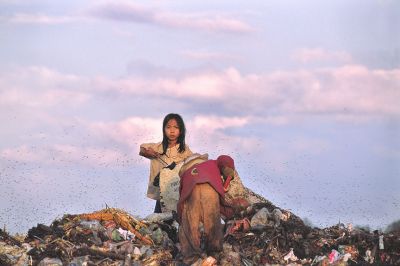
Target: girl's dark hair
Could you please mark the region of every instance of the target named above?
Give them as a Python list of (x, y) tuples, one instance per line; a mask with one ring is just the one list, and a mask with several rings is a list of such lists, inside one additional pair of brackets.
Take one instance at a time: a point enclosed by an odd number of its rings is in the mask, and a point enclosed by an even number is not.
[(184, 122), (182, 118), (179, 114), (169, 113), (171, 114), (166, 115), (163, 121), (162, 129), (163, 135), (163, 139), (162, 143), (163, 149), (163, 153), (161, 154), (166, 154), (166, 153), (168, 146), (168, 139), (165, 133), (165, 128), (168, 122), (172, 119), (176, 120), (177, 123), (180, 131), (180, 134), (177, 141), (179, 145), (178, 151), (181, 153), (185, 151), (185, 140), (186, 130)]

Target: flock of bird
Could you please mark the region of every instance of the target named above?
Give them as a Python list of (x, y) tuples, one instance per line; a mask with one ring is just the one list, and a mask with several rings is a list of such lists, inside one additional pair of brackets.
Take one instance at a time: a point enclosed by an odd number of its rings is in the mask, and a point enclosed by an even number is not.
[[(109, 206), (123, 208), (135, 215), (144, 216), (152, 212), (154, 202), (145, 198), (148, 179), (148, 162), (138, 155), (138, 151), (117, 143), (106, 149), (119, 152), (121, 156), (112, 161), (102, 158), (101, 148), (92, 150), (100, 153), (83, 153), (80, 158), (69, 159), (68, 155), (57, 152), (45, 141), (30, 147), (32, 154), (41, 153), (47, 149), (49, 160), (43, 162), (19, 160), (15, 158), (10, 159), (1, 154), (0, 181), (0, 225), (6, 227), (12, 232), (25, 232), (38, 223), (47, 224), (66, 213), (81, 213), (94, 211)], [(243, 151), (242, 143), (233, 143), (228, 146), (217, 143), (228, 143), (232, 139), (223, 139), (213, 140), (214, 147), (211, 152), (203, 149), (210, 146), (205, 137), (191, 145), (193, 152), (208, 153), (211, 159), (221, 154), (230, 154), (235, 160), (237, 170), (245, 185), (280, 207), (292, 211), (317, 226), (328, 226), (339, 221), (353, 220), (369, 222), (373, 216), (389, 223), (392, 216), (390, 210), (399, 210), (399, 200), (394, 193), (386, 195), (370, 195), (375, 185), (373, 181), (363, 180), (358, 177), (344, 179), (339, 176), (336, 168), (341, 166), (327, 162), (321, 176), (313, 154), (294, 154), (286, 158), (260, 151), (264, 143), (260, 140), (258, 144), (261, 148), (254, 154), (249, 151)], [(80, 141), (85, 144), (85, 137)], [(379, 219), (375, 224), (380, 224)], [(354, 167), (359, 167), (356, 163)]]

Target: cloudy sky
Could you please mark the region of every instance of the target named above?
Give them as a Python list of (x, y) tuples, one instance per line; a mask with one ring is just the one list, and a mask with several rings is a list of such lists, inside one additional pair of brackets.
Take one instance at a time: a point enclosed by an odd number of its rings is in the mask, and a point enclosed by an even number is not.
[(395, 0), (323, 1), (184, 1), (102, 1), (0, 0), (0, 224), (13, 232), (25, 232), (39, 222), (47, 224), (66, 213), (81, 213), (99, 210), (107, 204), (143, 217), (152, 212), (154, 202), (145, 197), (150, 161), (138, 156), (139, 143), (160, 141), (162, 119), (167, 113), (174, 112), (183, 115), (188, 132), (187, 143), (194, 152), (209, 153), (212, 159), (222, 153), (234, 156), (239, 174), (246, 185), (278, 206), (287, 209), (319, 226), (328, 226), (340, 222), (383, 228), (389, 223), (400, 218), (400, 19), (400, 2)]

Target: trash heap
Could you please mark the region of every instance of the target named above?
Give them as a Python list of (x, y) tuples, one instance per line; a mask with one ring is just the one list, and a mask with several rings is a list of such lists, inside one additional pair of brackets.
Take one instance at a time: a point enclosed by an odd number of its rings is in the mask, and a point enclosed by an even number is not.
[[(72, 266), (85, 265), (181, 265), (177, 232), (178, 225), (171, 214), (166, 213), (149, 215), (145, 220), (139, 220), (121, 209), (108, 208), (89, 214), (67, 215), (48, 226), (40, 224), (30, 229), (25, 239), (19, 240), (0, 229), (0, 265), (68, 265)], [(376, 231), (372, 233), (340, 224), (324, 229), (312, 228), (304, 224), (301, 218), (266, 201), (245, 207), (232, 219), (225, 222), (223, 251), (213, 260), (204, 260), (201, 265), (288, 265), (344, 265), (367, 264), (400, 265), (400, 233), (382, 234)]]
[[(385, 234), (375, 231), (371, 233), (360, 229), (353, 229), (351, 224), (345, 225), (341, 223), (331, 227), (322, 229), (309, 227), (297, 216), (287, 211), (278, 208), (269, 202), (253, 204), (233, 220), (227, 222), (225, 235), (223, 256), (232, 251), (237, 259), (233, 265), (271, 265), (275, 264), (284, 265), (354, 265), (365, 264), (400, 265), (400, 232)], [(220, 265), (229, 265), (223, 261)]]
[(176, 241), (177, 231), (172, 216), (161, 214), (155, 216), (149, 216), (148, 220), (139, 220), (121, 209), (107, 208), (103, 210), (88, 214), (72, 215), (65, 215), (61, 220), (56, 220), (49, 226), (39, 224), (35, 227), (31, 228), (22, 243), (5, 232), (0, 230), (0, 265), (68, 265), (72, 266), (85, 265), (161, 265), (168, 265), (177, 253)]

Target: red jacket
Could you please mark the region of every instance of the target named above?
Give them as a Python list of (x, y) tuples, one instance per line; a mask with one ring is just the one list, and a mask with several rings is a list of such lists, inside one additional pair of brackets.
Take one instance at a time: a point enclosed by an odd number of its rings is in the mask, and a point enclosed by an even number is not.
[(178, 218), (180, 222), (183, 208), (183, 204), (185, 200), (189, 197), (192, 191), (196, 184), (209, 183), (215, 190), (219, 194), (222, 201), (224, 197), (224, 190), (220, 170), (218, 166), (217, 160), (209, 160), (202, 163), (193, 166), (189, 168), (185, 171), (181, 177), (180, 182), (180, 197), (177, 206)]

